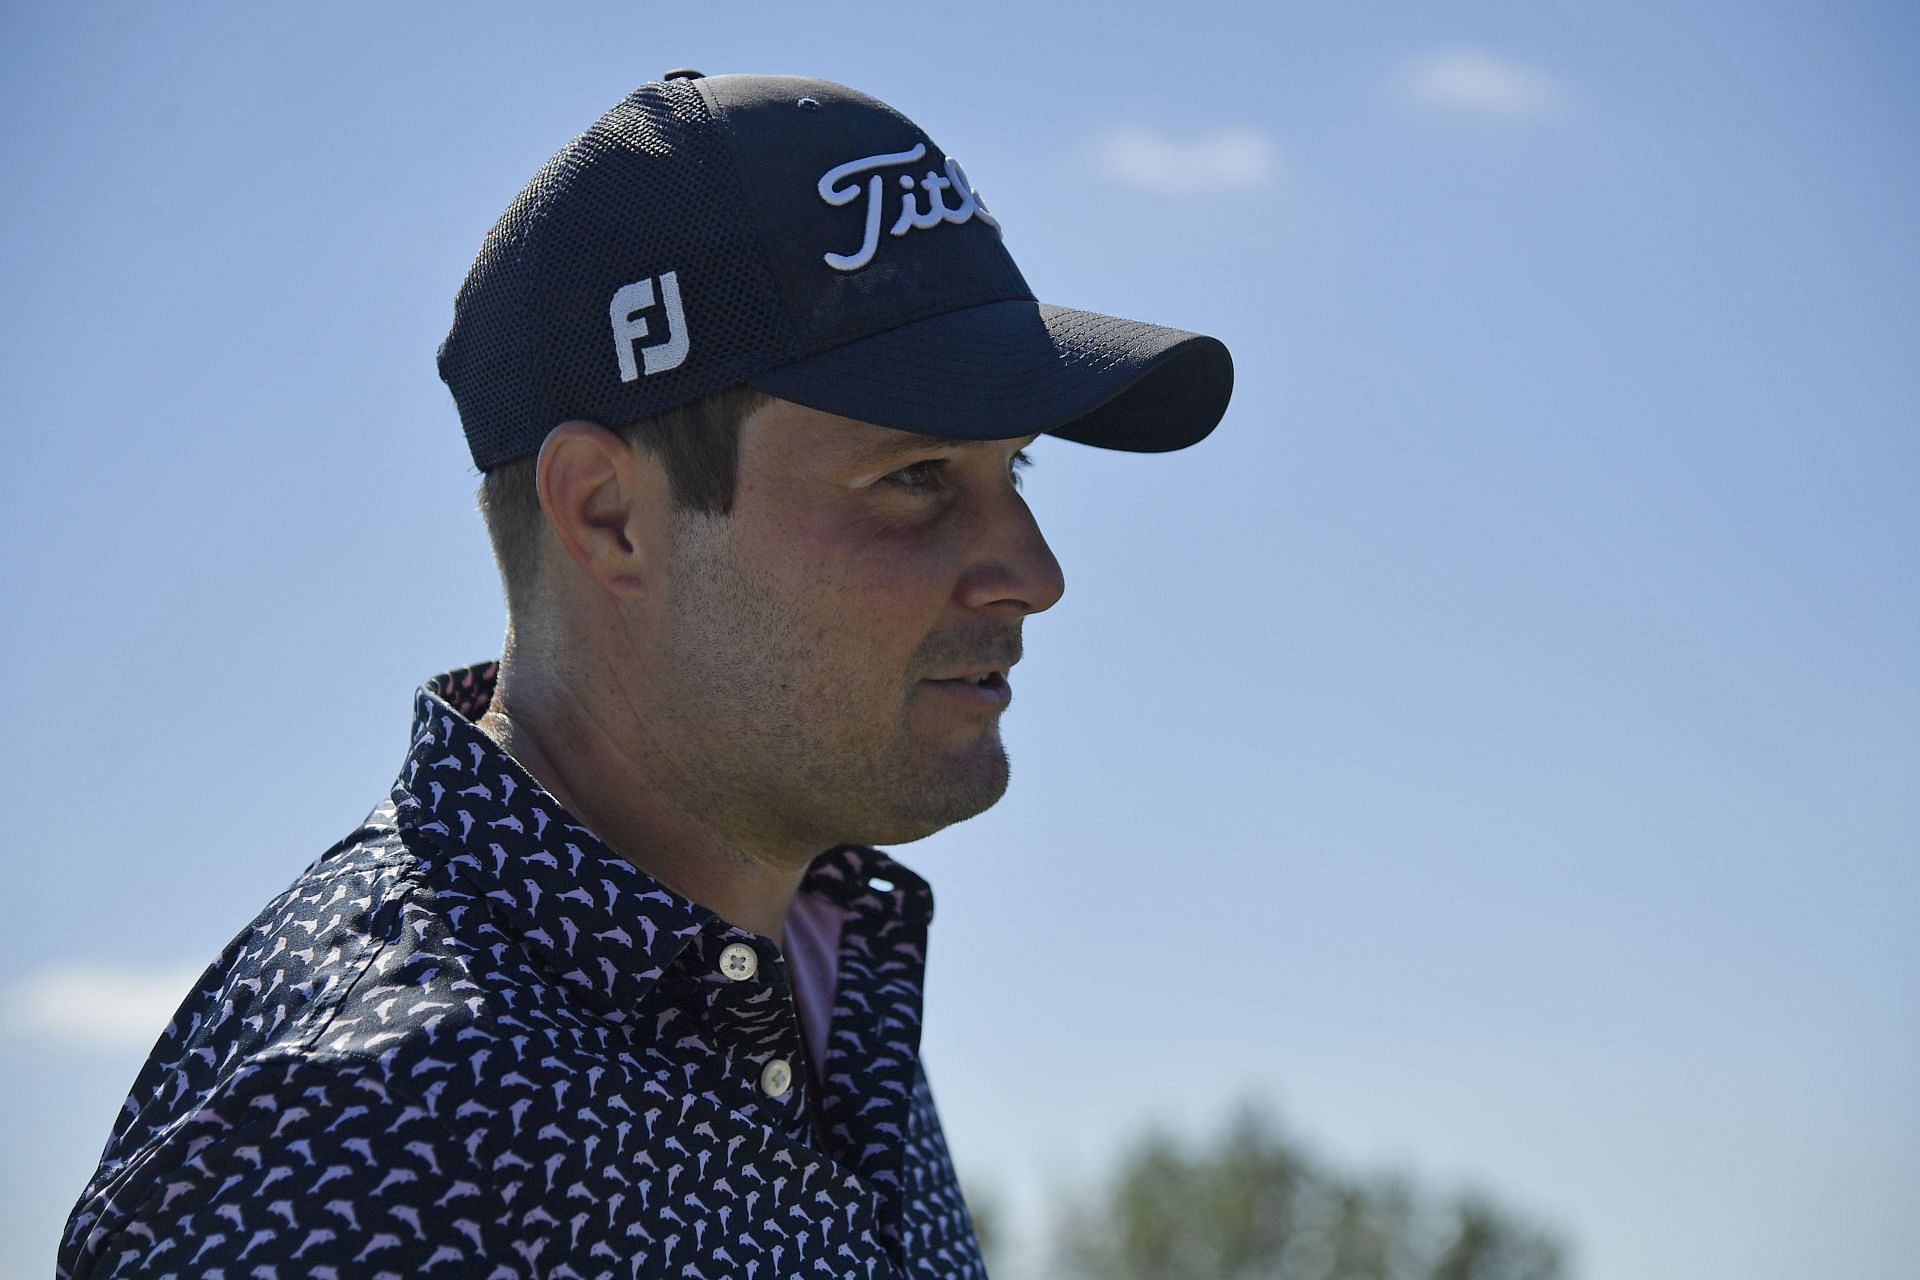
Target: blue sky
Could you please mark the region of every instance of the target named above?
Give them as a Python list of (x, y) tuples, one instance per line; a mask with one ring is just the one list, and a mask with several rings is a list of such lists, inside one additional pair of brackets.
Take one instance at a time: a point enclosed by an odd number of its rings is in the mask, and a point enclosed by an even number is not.
[(671, 67), (818, 73), (889, 99), (964, 161), (1041, 298), (1217, 333), (1237, 356), (1237, 398), (1213, 439), (1150, 459), (1040, 441), (1027, 492), (1068, 575), (1064, 602), (1028, 626), (1004, 803), (901, 854), (936, 885), (925, 1058), (963, 1174), (995, 1188), (1025, 1235), (1147, 1121), (1204, 1131), (1249, 1094), (1330, 1160), (1491, 1191), (1570, 1238), (1583, 1280), (1906, 1276), (1920, 1244), (1920, 1017), (1920, 240), (1920, 17), (1899, 4), (1142, 5), (1099, 6), (657, 6), (365, 6), (10, 5), (0, 16), (0, 253), (0, 513), (12, 723), (0, 751), (15, 909), (0, 954), (0, 1277), (48, 1274), (55, 1234), (170, 1003), (257, 907), (375, 803), (402, 758), (411, 690), (426, 675), (497, 652), (503, 617), (455, 413), (432, 367), (457, 286), (488, 224), (544, 159), (634, 85)]

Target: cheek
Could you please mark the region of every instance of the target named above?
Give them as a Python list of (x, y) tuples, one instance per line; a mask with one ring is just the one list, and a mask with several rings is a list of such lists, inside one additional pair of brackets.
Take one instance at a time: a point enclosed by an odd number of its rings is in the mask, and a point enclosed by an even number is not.
[(791, 580), (798, 584), (806, 610), (815, 621), (823, 643), (850, 664), (865, 669), (870, 680), (897, 683), (911, 673), (912, 658), (936, 630), (954, 589), (951, 565), (925, 538), (905, 536), (900, 530), (869, 526), (838, 530), (834, 536), (796, 547)]
[(883, 536), (851, 542), (839, 562), (842, 569), (836, 587), (850, 607), (865, 613), (878, 629), (911, 632), (915, 644), (935, 626), (948, 604), (954, 589), (953, 565), (939, 546), (921, 538)]
[(783, 572), (814, 583), (824, 592), (853, 597), (907, 597), (924, 594), (952, 566), (941, 523), (925, 517), (842, 509), (848, 504), (820, 504), (783, 510), (754, 535), (771, 560), (781, 561)]
[(921, 515), (849, 510), (842, 504), (796, 502), (760, 508), (765, 516), (747, 531), (747, 553), (762, 566), (792, 613), (805, 620), (803, 633), (811, 638), (821, 665), (845, 670), (857, 665), (875, 667), (874, 678), (898, 682), (904, 664), (937, 628), (955, 590), (958, 564), (952, 534), (944, 522)]

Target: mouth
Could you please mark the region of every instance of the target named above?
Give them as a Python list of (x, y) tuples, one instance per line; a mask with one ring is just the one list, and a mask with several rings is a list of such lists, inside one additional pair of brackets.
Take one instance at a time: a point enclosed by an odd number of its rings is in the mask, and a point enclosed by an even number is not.
[(1003, 670), (989, 670), (942, 679), (932, 679), (921, 682), (972, 704), (988, 708), (1003, 708), (1011, 703), (1011, 686)]

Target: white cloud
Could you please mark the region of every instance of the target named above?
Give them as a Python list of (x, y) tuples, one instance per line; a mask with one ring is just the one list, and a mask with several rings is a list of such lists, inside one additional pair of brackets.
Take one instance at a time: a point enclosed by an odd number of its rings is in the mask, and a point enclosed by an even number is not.
[(10, 983), (5, 1000), (9, 1038), (41, 1038), (63, 1044), (89, 1048), (142, 1049), (151, 1047), (199, 976), (198, 969), (140, 970), (74, 964), (51, 967)]
[(1278, 149), (1269, 137), (1249, 127), (1230, 127), (1182, 138), (1145, 129), (1118, 129), (1094, 141), (1091, 154), (1095, 168), (1104, 178), (1121, 185), (1160, 193), (1201, 194), (1269, 186), (1279, 171)]
[(1426, 108), (1456, 113), (1509, 118), (1537, 118), (1555, 113), (1565, 97), (1561, 88), (1552, 78), (1539, 71), (1481, 51), (1455, 50), (1436, 52), (1410, 61), (1398, 77), (1399, 90), (1414, 104)]

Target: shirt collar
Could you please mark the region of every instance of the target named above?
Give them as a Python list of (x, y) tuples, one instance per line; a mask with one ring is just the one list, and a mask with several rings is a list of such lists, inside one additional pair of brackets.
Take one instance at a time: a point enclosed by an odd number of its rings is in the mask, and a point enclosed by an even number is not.
[[(572, 815), (493, 739), (474, 724), (491, 703), (499, 663), (490, 661), (441, 674), (424, 683), (415, 694), (411, 746), (392, 794), (399, 824), (423, 837), (438, 854), (438, 870), (483, 901), (491, 914), (529, 943), (560, 979), (576, 989), (610, 1021), (627, 1021), (666, 972), (684, 958), (704, 964), (729, 942), (744, 941), (771, 963), (778, 957), (777, 943), (737, 926), (666, 886), (612, 850)], [(884, 853), (864, 846), (840, 845), (817, 856), (803, 879), (799, 892), (823, 895), (849, 911), (855, 922), (903, 919), (924, 925), (932, 919), (932, 892), (922, 878)]]

